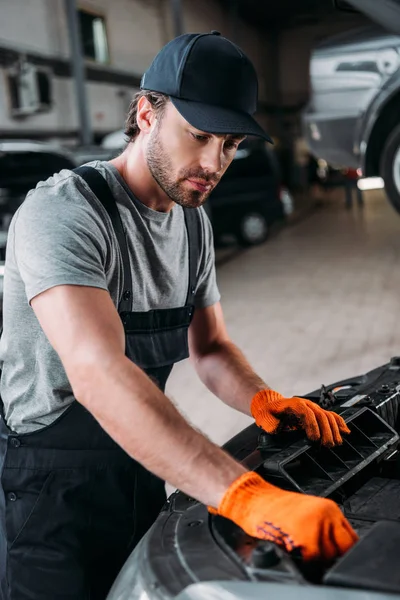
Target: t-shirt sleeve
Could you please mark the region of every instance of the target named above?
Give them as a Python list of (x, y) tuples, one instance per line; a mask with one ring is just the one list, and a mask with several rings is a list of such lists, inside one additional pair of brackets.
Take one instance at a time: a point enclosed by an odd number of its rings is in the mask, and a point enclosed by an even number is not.
[(108, 289), (106, 277), (106, 261), (107, 247), (100, 217), (82, 194), (75, 178), (72, 176), (54, 186), (40, 186), (30, 193), (15, 216), (13, 226), (13, 246), (16, 264), (25, 287), (27, 297), (29, 302), (37, 295), (53, 287), (60, 285), (78, 285)]
[(217, 285), (215, 263), (215, 256), (212, 226), (208, 217), (204, 209), (200, 209), (199, 213), (201, 217), (201, 226), (203, 237), (203, 242), (199, 268), (197, 285), (194, 303), (196, 308), (205, 308), (214, 304), (220, 300), (220, 293)]

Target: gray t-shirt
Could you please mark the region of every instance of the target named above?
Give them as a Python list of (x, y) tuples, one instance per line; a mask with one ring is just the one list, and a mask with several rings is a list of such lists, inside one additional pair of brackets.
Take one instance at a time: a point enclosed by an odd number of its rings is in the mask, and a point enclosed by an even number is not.
[[(66, 284), (89, 286), (108, 290), (116, 308), (122, 292), (123, 274), (119, 248), (109, 216), (83, 180), (69, 170), (63, 170), (31, 190), (11, 222), (7, 245), (4, 284), (3, 323), (4, 329), (0, 344), (0, 364), (2, 371), (0, 390), (8, 425), (18, 433), (32, 432), (52, 423), (74, 400), (71, 387), (59, 357), (48, 341), (29, 303), (37, 295), (54, 286)], [(185, 304), (188, 286), (188, 244), (183, 210), (178, 204), (168, 213), (155, 212), (136, 199), (114, 166), (105, 162), (96, 161), (91, 163), (106, 179), (117, 202), (126, 234), (130, 254), (133, 283), (132, 311), (141, 311), (179, 307)], [(195, 303), (195, 307), (207, 307), (217, 302), (220, 297), (216, 283), (212, 234), (211, 226), (205, 211), (200, 209), (202, 235)]]

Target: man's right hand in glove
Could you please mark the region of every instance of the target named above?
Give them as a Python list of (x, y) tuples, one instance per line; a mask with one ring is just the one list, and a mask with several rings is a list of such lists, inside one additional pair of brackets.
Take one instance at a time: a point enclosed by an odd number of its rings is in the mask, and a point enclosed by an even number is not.
[(270, 484), (254, 472), (246, 472), (229, 487), (222, 499), (217, 511), (211, 508), (210, 512), (231, 519), (251, 536), (272, 541), (290, 552), (296, 549), (300, 550), (304, 560), (316, 559), (330, 561), (345, 553), (359, 538), (335, 502), (330, 500), (282, 490)]

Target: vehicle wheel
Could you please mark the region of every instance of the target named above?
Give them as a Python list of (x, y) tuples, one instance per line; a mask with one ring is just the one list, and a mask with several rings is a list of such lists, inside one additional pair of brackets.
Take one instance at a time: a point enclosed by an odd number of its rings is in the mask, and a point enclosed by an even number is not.
[(395, 128), (385, 144), (381, 159), (380, 168), (381, 175), (385, 183), (385, 187), (388, 198), (395, 210), (400, 213), (400, 126)]
[(257, 212), (250, 212), (252, 213), (247, 213), (241, 217), (236, 234), (238, 241), (242, 246), (250, 246), (263, 243), (267, 239), (269, 232), (269, 226), (265, 216)]

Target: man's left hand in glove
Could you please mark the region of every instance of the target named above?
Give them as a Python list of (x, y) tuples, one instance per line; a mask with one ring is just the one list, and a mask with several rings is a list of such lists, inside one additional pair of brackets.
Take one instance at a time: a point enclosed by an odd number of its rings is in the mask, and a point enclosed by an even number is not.
[(324, 410), (312, 401), (298, 397), (286, 398), (277, 392), (269, 389), (265, 389), (258, 392), (253, 398), (251, 404), (251, 413), (257, 425), (269, 433), (275, 433), (287, 425), (292, 429), (303, 429), (310, 440), (315, 441), (320, 440), (323, 445), (332, 446), (343, 443), (342, 434), (349, 434), (350, 432), (343, 418), (333, 412)]

